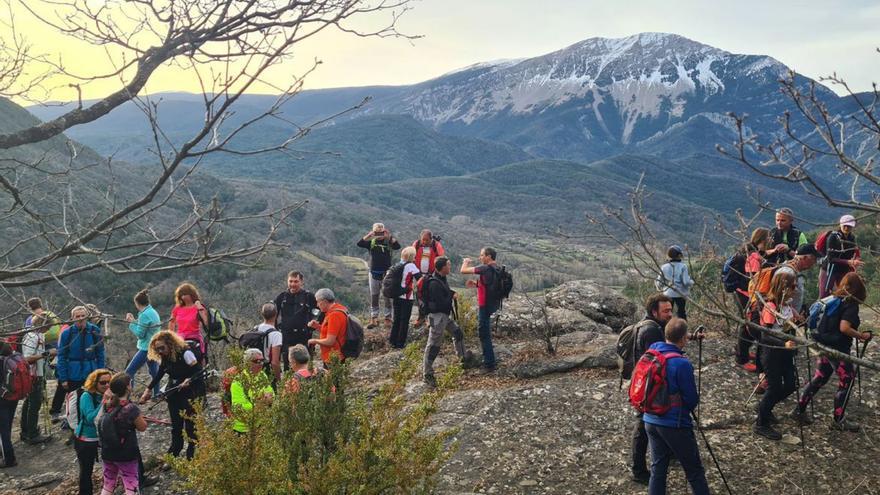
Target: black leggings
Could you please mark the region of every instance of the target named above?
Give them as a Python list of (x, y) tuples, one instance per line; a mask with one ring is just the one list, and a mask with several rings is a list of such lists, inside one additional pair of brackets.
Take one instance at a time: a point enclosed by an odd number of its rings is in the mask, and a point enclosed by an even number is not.
[(757, 424), (768, 426), (770, 416), (775, 405), (784, 400), (797, 390), (798, 385), (795, 379), (795, 374), (794, 351), (774, 348), (763, 348), (761, 358), (768, 387), (759, 404)]
[(393, 300), (393, 321), (389, 341), (392, 347), (397, 348), (403, 348), (406, 344), (409, 322), (413, 306), (413, 300), (403, 299), (398, 297)]
[(192, 402), (196, 400), (200, 400), (200, 395), (192, 399), (187, 395), (176, 394), (172, 394), (168, 399), (168, 407), (171, 424), (171, 444), (167, 452), (178, 458), (183, 448), (184, 442), (183, 434), (185, 430), (188, 440), (186, 454), (187, 459), (193, 458), (197, 440), (193, 418), (195, 411)]
[(846, 397), (853, 384), (855, 376), (853, 364), (845, 361), (830, 360), (829, 358), (822, 356), (817, 360), (815, 373), (811, 380), (804, 389), (802, 394), (799, 400), (798, 407), (801, 412), (805, 411), (807, 406), (815, 394), (821, 387), (827, 383), (833, 373), (838, 374), (838, 383), (837, 390), (834, 397), (834, 419), (838, 421), (842, 420), (845, 414)]
[(79, 495), (92, 495), (94, 490), (92, 476), (94, 466), (98, 456), (98, 442), (87, 442), (76, 438), (74, 441), (74, 446), (79, 466)]

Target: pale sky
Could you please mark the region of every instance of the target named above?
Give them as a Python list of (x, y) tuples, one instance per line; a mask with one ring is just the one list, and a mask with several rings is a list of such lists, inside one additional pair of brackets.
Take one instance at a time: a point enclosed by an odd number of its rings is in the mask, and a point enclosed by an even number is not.
[[(863, 0), (837, 2), (817, 1), (741, 0), (737, 1), (667, 0), (596, 1), (592, 0), (414, 0), (411, 10), (399, 22), (400, 31), (424, 37), (411, 42), (403, 39), (364, 39), (341, 33), (327, 32), (298, 47), (294, 60), (272, 72), (279, 81), (301, 72), (306, 63), (317, 57), (324, 63), (307, 80), (306, 88), (412, 84), (477, 62), (542, 55), (590, 37), (622, 37), (649, 31), (675, 33), (731, 52), (770, 55), (805, 75), (816, 78), (837, 71), (858, 91), (869, 90), (873, 81), (880, 81), (880, 35), (880, 2)], [(85, 70), (107, 68), (102, 49), (75, 45), (38, 26), (23, 13), (15, 19), (18, 30), (29, 35), (37, 47)], [(193, 79), (178, 71), (164, 70), (146, 87), (148, 92), (177, 90), (198, 91)], [(84, 96), (92, 99), (119, 85), (102, 84), (86, 89)]]

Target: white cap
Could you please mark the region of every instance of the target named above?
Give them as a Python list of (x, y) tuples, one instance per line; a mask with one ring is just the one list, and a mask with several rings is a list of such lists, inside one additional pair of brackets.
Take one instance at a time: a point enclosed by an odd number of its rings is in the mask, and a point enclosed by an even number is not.
[(844, 215), (840, 218), (839, 222), (840, 226), (847, 226), (855, 228), (856, 222), (855, 218), (851, 215)]

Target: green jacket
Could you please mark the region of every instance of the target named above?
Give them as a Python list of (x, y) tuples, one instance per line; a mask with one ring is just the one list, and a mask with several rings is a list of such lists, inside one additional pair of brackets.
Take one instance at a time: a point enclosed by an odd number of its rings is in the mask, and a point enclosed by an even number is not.
[(253, 403), (255, 398), (259, 398), (267, 394), (274, 397), (274, 393), (270, 385), (267, 385), (260, 390), (250, 390), (250, 393), (245, 393), (242, 378), (242, 374), (249, 374), (249, 371), (243, 371), (237, 375), (236, 379), (230, 384), (231, 402), (234, 420), (233, 429), (238, 432), (244, 433), (248, 431), (248, 427), (235, 412), (240, 410), (249, 411), (253, 409)]

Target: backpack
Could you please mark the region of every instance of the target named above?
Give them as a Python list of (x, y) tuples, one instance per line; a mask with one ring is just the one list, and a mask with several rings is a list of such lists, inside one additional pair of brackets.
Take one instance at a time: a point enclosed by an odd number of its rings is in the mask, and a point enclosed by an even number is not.
[(232, 320), (228, 318), (223, 310), (216, 308), (206, 306), (208, 317), (208, 322), (202, 321), (200, 312), (199, 317), (208, 339), (215, 341), (228, 341), (228, 335), (232, 332), (233, 326)]
[(630, 379), (634, 368), (636, 359), (635, 352), (639, 332), (644, 327), (651, 324), (657, 324), (653, 320), (645, 319), (644, 320), (626, 327), (619, 333), (615, 350), (618, 356), (618, 364), (621, 376), (621, 380)]
[(268, 341), (268, 337), (272, 331), (278, 331), (275, 327), (264, 332), (258, 330), (259, 326), (255, 326), (252, 330), (243, 334), (238, 338), (239, 346), (243, 349), (258, 349), (264, 354), (264, 369), (269, 372), (269, 376), (273, 376), (271, 372), (270, 354), (271, 350), (267, 348)]
[(648, 349), (636, 364), (632, 376), (629, 392), (630, 403), (638, 412), (659, 415), (664, 415), (673, 407), (681, 405), (681, 399), (679, 394), (670, 394), (666, 374), (666, 366), (669, 359), (684, 357), (676, 352), (669, 352), (663, 353), (655, 349)]
[(363, 349), (364, 343), (364, 331), (362, 323), (355, 317), (342, 310), (334, 310), (346, 314), (347, 322), (346, 333), (345, 340), (341, 346), (341, 353), (344, 358), (355, 358), (359, 357)]
[(753, 310), (754, 309), (759, 309), (761, 305), (758, 296), (760, 293), (761, 298), (766, 299), (770, 289), (773, 276), (778, 267), (777, 265), (773, 267), (763, 268), (750, 280), (748, 288), (749, 302)]
[(834, 318), (842, 302), (841, 298), (834, 296), (828, 296), (813, 303), (810, 307), (807, 322), (807, 326), (811, 331), (811, 335), (814, 340), (825, 345), (834, 345), (838, 343), (842, 335), (839, 330), (839, 318)]
[(119, 413), (125, 408), (121, 405), (115, 408), (112, 412), (104, 411), (96, 425), (101, 448), (104, 450), (119, 450), (123, 448), (128, 437), (131, 427), (121, 429), (118, 420)]
[[(77, 389), (67, 393), (65, 397), (65, 413), (64, 420), (70, 429), (75, 432), (82, 418), (80, 415), (80, 396)], [(90, 396), (93, 406), (97, 407), (100, 403), (101, 398), (96, 398), (95, 395), (85, 391), (81, 392)]]
[(419, 307), (426, 312), (429, 312), (429, 293), (430, 295), (429, 286), (430, 281), (435, 278), (433, 273), (420, 278), (417, 284), (417, 296)]
[(386, 273), (382, 280), (381, 293), (383, 297), (390, 299), (396, 298), (404, 294), (404, 288), (402, 287), (403, 275), (405, 264), (401, 262), (391, 267)]
[(493, 276), (492, 279), (486, 287), (486, 294), (487, 300), (500, 303), (504, 299), (508, 299), (513, 287), (513, 279), (511, 274), (506, 270), (506, 266), (502, 265), (500, 269), (492, 265)]
[(814, 244), (816, 250), (820, 256), (827, 256), (828, 240), (833, 231), (832, 230), (828, 230), (821, 233), (817, 238)]
[(739, 250), (725, 260), (721, 272), (721, 281), (724, 287), (725, 292), (734, 293), (739, 288), (748, 284), (748, 278), (745, 273), (745, 268), (746, 258)]
[(0, 397), (6, 400), (14, 401), (23, 399), (29, 395), (33, 387), (33, 378), (30, 372), (30, 366), (22, 355), (15, 351), (13, 354), (2, 358), (2, 380), (0, 380)]

